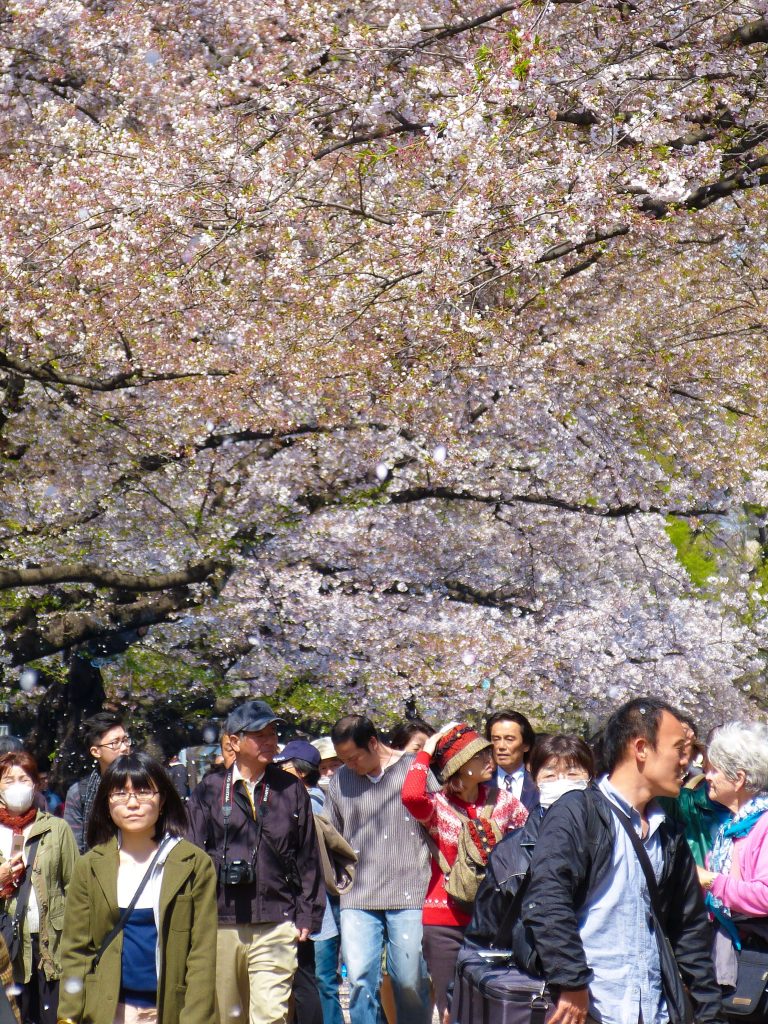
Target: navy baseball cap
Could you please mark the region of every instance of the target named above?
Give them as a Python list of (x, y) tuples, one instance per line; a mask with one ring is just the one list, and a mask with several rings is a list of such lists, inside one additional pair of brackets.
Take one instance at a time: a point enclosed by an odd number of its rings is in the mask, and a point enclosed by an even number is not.
[(226, 721), (225, 729), (228, 734), (236, 734), (244, 732), (257, 732), (270, 724), (277, 723), (285, 724), (283, 719), (275, 715), (272, 709), (266, 702), (255, 700), (245, 703), (231, 712)]
[(301, 739), (297, 739), (288, 742), (285, 746), (273, 759), (273, 763), (278, 764), (286, 762), (295, 759), (299, 759), (305, 761), (310, 764), (316, 769), (319, 765), (321, 760), (319, 751), (308, 741)]

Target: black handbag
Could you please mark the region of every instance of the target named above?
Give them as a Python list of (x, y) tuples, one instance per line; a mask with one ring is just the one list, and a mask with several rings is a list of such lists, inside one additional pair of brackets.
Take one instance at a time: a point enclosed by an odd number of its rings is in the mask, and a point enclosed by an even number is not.
[(0, 934), (7, 948), (11, 964), (16, 960), (21, 950), (23, 920), (27, 908), (31, 886), (31, 875), (38, 846), (40, 841), (38, 837), (30, 844), (24, 879), (17, 892), (16, 908), (14, 914), (10, 915), (7, 911), (0, 912)]
[(768, 1017), (768, 949), (743, 948), (737, 952), (738, 960), (737, 985), (731, 993), (723, 997), (723, 1011), (729, 1017), (734, 1017), (746, 1022), (764, 1022)]

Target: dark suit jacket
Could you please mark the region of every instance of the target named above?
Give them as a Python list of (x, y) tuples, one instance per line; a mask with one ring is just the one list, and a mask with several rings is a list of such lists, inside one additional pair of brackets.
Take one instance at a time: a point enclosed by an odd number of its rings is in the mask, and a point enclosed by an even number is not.
[[(528, 811), (538, 804), (539, 798), (539, 793), (538, 789), (534, 783), (531, 775), (526, 768), (524, 773), (523, 784), (521, 792), (521, 801)], [(494, 776), (494, 780), (502, 789), (503, 783), (499, 780), (498, 767)]]
[(521, 793), (521, 801), (528, 811), (538, 804), (539, 798), (539, 792), (538, 788), (533, 781), (531, 774), (526, 770), (524, 776), (523, 785)]

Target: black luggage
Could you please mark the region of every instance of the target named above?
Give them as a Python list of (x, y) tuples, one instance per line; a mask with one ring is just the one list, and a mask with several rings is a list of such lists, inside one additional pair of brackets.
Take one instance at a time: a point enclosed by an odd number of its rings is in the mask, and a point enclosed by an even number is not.
[(525, 974), (513, 965), (510, 952), (464, 948), (459, 951), (450, 1016), (451, 1024), (545, 1024), (554, 1013), (555, 1005), (544, 979)]

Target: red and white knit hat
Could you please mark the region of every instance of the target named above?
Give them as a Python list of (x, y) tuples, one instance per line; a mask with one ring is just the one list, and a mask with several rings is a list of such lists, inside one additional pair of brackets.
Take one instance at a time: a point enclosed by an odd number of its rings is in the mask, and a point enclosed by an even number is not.
[(490, 747), (492, 743), (482, 737), (466, 723), (455, 723), (440, 739), (435, 750), (434, 764), (444, 783), (473, 757), (481, 751)]

